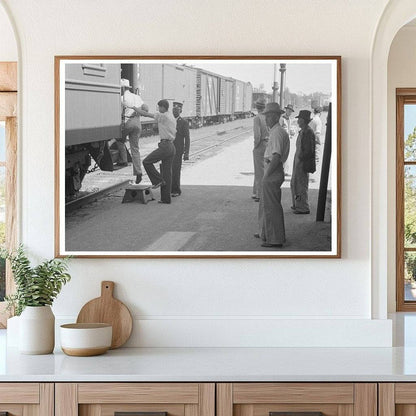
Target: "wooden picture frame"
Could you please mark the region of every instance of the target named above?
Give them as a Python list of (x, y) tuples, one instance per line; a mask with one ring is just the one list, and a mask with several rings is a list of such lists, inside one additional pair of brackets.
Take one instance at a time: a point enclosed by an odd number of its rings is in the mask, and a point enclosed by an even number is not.
[[(18, 237), (17, 178), (18, 127), (17, 114), (18, 91), (17, 78), (18, 69), (17, 62), (0, 62), (0, 122), (4, 123), (5, 129), (5, 139), (4, 160), (0, 160), (0, 168), (5, 169), (5, 211), (4, 215), (5, 229), (5, 249), (12, 250), (16, 248)], [(8, 295), (14, 292), (15, 288), (10, 262), (6, 262), (5, 277), (5, 294)], [(10, 313), (6, 310), (6, 302), (0, 299), (0, 328), (5, 328)]]
[[(341, 258), (341, 56), (55, 56), (55, 256), (98, 257), (173, 258)], [(138, 176), (134, 166), (124, 166), (124, 149), (135, 151), (127, 130), (126, 106), (121, 105), (121, 95), (127, 88), (148, 106), (135, 107), (135, 117), (150, 106), (148, 113), (141, 114), (139, 148), (142, 158), (156, 148), (159, 136), (153, 134), (157, 126), (147, 114), (156, 112), (158, 100), (165, 99), (169, 102), (168, 114), (179, 101), (182, 111), (181, 117), (189, 127), (191, 148), (188, 160), (182, 161), (181, 180), (185, 191), (168, 205), (150, 201), (150, 197), (158, 197), (159, 189), (148, 188), (152, 184), (145, 176), (139, 187), (133, 183)], [(262, 247), (262, 240), (253, 236), (259, 232), (258, 219), (259, 203), (252, 199), (253, 177), (253, 117), (257, 114), (255, 103), (279, 102), (283, 111), (292, 105), (295, 110), (290, 119), (293, 128), (289, 130), (282, 120), (290, 145), (282, 187), (282, 205), (287, 239), (281, 247), (263, 233), (261, 237), (274, 243), (272, 247)], [(291, 171), (294, 159), (300, 157), (296, 150), (300, 127), (296, 125), (295, 118), (301, 110), (310, 111), (311, 119), (315, 114), (322, 128), (321, 145), (316, 140), (317, 170), (305, 180), (310, 204), (307, 215), (295, 215), (291, 209)], [(161, 198), (166, 198), (166, 187), (162, 187)]]

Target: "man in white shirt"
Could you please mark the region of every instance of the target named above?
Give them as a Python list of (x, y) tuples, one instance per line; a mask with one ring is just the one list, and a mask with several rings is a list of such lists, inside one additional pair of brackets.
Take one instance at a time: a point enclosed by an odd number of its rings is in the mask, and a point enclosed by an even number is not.
[(285, 236), (284, 215), (281, 203), (281, 187), (285, 178), (283, 166), (288, 157), (290, 148), (290, 142), (288, 134), (279, 123), (280, 116), (283, 112), (278, 103), (267, 103), (264, 113), (267, 125), (270, 129), (268, 143), (264, 154), (265, 166), (265, 171), (262, 183), (262, 190), (259, 209), (259, 222), (260, 232), (254, 236), (263, 239), (262, 247), (282, 247), (285, 242)]
[[(147, 117), (154, 118), (158, 125), (160, 140), (158, 147), (143, 160), (143, 165), (154, 188), (161, 187), (161, 199), (159, 203), (171, 204), (172, 164), (175, 153), (175, 149), (174, 142), (176, 134), (176, 121), (168, 111), (170, 103), (166, 100), (159, 100), (158, 105), (159, 112), (151, 113), (138, 108), (133, 108), (141, 115)], [(161, 173), (156, 169), (154, 164), (161, 161)]]
[[(123, 116), (122, 137), (123, 147), (127, 136), (129, 137), (130, 149), (133, 168), (133, 173), (136, 177), (136, 184), (140, 183), (142, 179), (142, 173), (139, 146), (139, 140), (141, 133), (141, 126), (140, 115), (132, 107), (140, 108), (143, 104), (143, 101), (140, 96), (131, 92), (129, 80), (125, 79), (122, 79), (122, 89), (124, 93), (122, 94)], [(124, 163), (127, 164), (127, 153), (122, 158)], [(124, 149), (119, 147), (119, 151)]]
[(320, 107), (316, 107), (313, 112), (314, 114), (312, 119), (309, 125), (312, 129), (315, 135), (316, 161), (316, 165), (319, 161), (320, 149), (321, 145), (321, 141), (322, 125), (321, 117), (322, 108)]
[(279, 122), (282, 127), (288, 132), (290, 139), (291, 139), (295, 136), (296, 132), (294, 124), (292, 119), (291, 116), (294, 111), (294, 108), (292, 104), (288, 104), (285, 108), (285, 112), (281, 117)]

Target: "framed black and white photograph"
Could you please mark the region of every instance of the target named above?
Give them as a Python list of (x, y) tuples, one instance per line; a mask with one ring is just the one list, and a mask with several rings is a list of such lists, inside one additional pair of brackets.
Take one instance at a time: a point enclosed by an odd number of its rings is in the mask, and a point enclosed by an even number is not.
[(341, 152), (341, 58), (337, 56), (249, 56), (124, 57), (120, 56), (56, 56), (55, 61), (56, 206), (55, 213), (55, 256), (100, 257), (276, 258), (280, 257), (337, 258), (341, 257)]

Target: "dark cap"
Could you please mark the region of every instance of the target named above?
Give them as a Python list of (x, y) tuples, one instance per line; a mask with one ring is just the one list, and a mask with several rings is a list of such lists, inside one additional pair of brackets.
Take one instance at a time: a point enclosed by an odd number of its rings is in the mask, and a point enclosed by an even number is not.
[(271, 113), (275, 113), (280, 114), (284, 113), (284, 110), (282, 110), (279, 104), (274, 102), (270, 103), (267, 103), (266, 107), (265, 108), (264, 114)]
[(309, 123), (311, 120), (311, 112), (308, 110), (302, 110), (298, 113), (300, 114), (294, 118), (301, 118), (306, 121), (305, 122)]
[(167, 111), (169, 108), (169, 102), (167, 100), (163, 99), (161, 100), (156, 104), (159, 106), (164, 107)]

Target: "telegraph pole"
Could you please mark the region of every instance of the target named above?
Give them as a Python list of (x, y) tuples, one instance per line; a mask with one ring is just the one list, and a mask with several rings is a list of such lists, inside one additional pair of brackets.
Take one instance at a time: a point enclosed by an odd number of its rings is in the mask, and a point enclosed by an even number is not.
[(273, 92), (273, 102), (277, 102), (278, 91), (279, 89), (279, 84), (277, 81), (277, 64), (274, 64), (274, 80), (272, 88)]
[(280, 64), (280, 68), (279, 70), (281, 74), (281, 80), (280, 87), (281, 85), (280, 92), (280, 107), (283, 108), (284, 106), (284, 93), (285, 85), (286, 79), (285, 81), (286, 75), (286, 64)]

